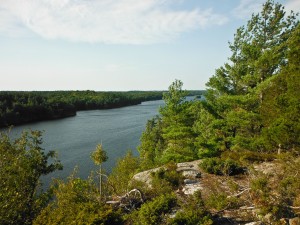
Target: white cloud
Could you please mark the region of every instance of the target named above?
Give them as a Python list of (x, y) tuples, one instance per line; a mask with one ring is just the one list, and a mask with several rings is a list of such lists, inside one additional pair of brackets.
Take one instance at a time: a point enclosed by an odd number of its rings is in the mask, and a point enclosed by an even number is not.
[(232, 12), (234, 16), (240, 19), (246, 19), (250, 18), (253, 13), (257, 13), (261, 11), (263, 3), (266, 1), (264, 0), (241, 0), (239, 4)]
[[(192, 10), (173, 10), (172, 5), (174, 1), (168, 0), (143, 0), (141, 1), (133, 0), (35, 0), (11, 0), (0, 2), (0, 18), (4, 16), (14, 18), (13, 22), (7, 19), (0, 21), (0, 32), (5, 32), (6, 27), (14, 28), (16, 32), (20, 29), (20, 24), (28, 30), (48, 39), (62, 39), (75, 41), (108, 43), (119, 44), (144, 44), (168, 41), (180, 35), (181, 33), (213, 25), (220, 25), (227, 22), (227, 18), (223, 16), (216, 14), (210, 9), (202, 10), (196, 8)], [(19, 26), (14, 26), (17, 22)]]
[(0, 35), (2, 34), (6, 35), (10, 37), (16, 37), (23, 36), (21, 37), (27, 36), (29, 35), (28, 31), (20, 22), (18, 18), (6, 11), (0, 8)]

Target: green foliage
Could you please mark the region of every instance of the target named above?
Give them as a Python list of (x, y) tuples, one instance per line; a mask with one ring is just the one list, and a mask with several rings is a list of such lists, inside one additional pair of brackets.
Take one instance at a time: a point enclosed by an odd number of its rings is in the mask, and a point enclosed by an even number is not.
[(95, 151), (93, 153), (92, 151), (91, 157), (94, 162), (96, 165), (100, 165), (104, 162), (107, 161), (108, 158), (106, 153), (103, 149), (102, 144), (98, 144), (96, 147)]
[(146, 127), (141, 137), (141, 143), (138, 148), (140, 155), (141, 161), (141, 168), (145, 170), (148, 169), (152, 168), (159, 164), (160, 158), (165, 147), (165, 141), (162, 136), (162, 124), (163, 126), (162, 119), (158, 116), (157, 116), (147, 122)]
[(183, 203), (179, 203), (181, 207), (179, 211), (177, 211), (174, 218), (168, 220), (168, 225), (210, 225), (213, 223), (208, 212), (207, 212), (203, 201), (201, 197), (201, 193), (200, 192), (196, 192), (193, 196), (189, 196), (185, 199)]
[(299, 86), (299, 62), (298, 58), (299, 44), (299, 21), (294, 13), (286, 14), (282, 5), (268, 0), (263, 4), (262, 11), (258, 14), (253, 14), (247, 25), (238, 28), (233, 41), (229, 46), (232, 53), (228, 63), (216, 70), (215, 74), (207, 84), (209, 88), (206, 95), (206, 100), (197, 119), (194, 128), (198, 135), (196, 144), (199, 150), (198, 156), (202, 157), (211, 156), (219, 152), (230, 150), (238, 151), (245, 150), (257, 151), (261, 152), (266, 151), (272, 152), (276, 151), (279, 145), (285, 150), (295, 149), (299, 142), (297, 134), (299, 125), (299, 97), (299, 89), (295, 87)]
[(175, 80), (169, 87), (169, 91), (165, 93), (163, 98), (165, 102), (165, 106), (160, 109), (160, 112), (162, 116), (162, 136), (165, 142), (166, 146), (162, 154), (161, 162), (164, 163), (171, 161), (179, 162), (184, 161), (190, 161), (196, 158), (196, 155), (193, 142), (194, 137), (194, 133), (192, 129), (193, 121), (193, 117), (190, 113), (190, 108), (193, 102), (185, 101), (185, 97), (187, 96), (187, 92), (182, 89), (183, 84), (180, 80)]
[(135, 174), (139, 167), (139, 161), (138, 157), (134, 157), (131, 151), (129, 151), (123, 158), (119, 159), (117, 163), (109, 177), (108, 183), (113, 186), (114, 192), (113, 194), (121, 195), (128, 191), (130, 186), (130, 183), (134, 174)]
[(206, 172), (211, 174), (222, 175), (235, 175), (240, 174), (244, 172), (244, 169), (240, 166), (234, 161), (230, 159), (226, 159), (224, 160), (220, 158), (205, 158), (207, 159), (203, 159), (199, 166)]
[(300, 204), (300, 161), (299, 157), (296, 161), (293, 155), (287, 155), (289, 156), (282, 159), (284, 167), (284, 175), (283, 179), (281, 176), (281, 180), (279, 184), (279, 192), (284, 199), (284, 201), (289, 203), (294, 206), (299, 206)]
[(156, 195), (164, 194), (172, 191), (178, 189), (181, 184), (182, 186), (183, 181), (183, 177), (180, 173), (176, 171), (177, 167), (177, 165), (173, 162), (171, 162), (166, 165), (166, 168), (162, 168), (152, 174), (152, 188), (155, 192)]
[(251, 181), (251, 190), (254, 194), (259, 196), (261, 200), (262, 200), (266, 201), (268, 197), (271, 190), (269, 186), (268, 188), (268, 178), (264, 176), (263, 176)]
[(277, 201), (273, 201), (275, 200), (274, 195), (272, 192), (272, 188), (274, 192), (276, 188), (275, 184), (271, 189), (270, 184), (270, 178), (264, 175), (260, 175), (255, 178), (251, 180), (251, 185), (250, 183), (252, 200), (253, 201), (255, 205), (259, 207), (259, 214), (264, 216), (268, 214), (272, 215), (271, 219), (276, 221), (277, 220), (285, 216), (289, 216), (286, 210), (285, 205), (286, 204), (281, 204), (284, 202)]
[[(271, 213), (274, 221), (280, 218), (292, 216), (296, 213), (290, 206), (299, 207), (300, 201), (299, 162), (292, 157), (299, 156), (300, 146), (300, 82), (300, 26), (295, 13), (286, 14), (283, 5), (267, 0), (259, 14), (253, 14), (247, 25), (238, 28), (233, 40), (229, 45), (232, 54), (228, 62), (216, 70), (214, 76), (209, 79), (205, 100), (186, 101), (187, 92), (182, 89), (183, 83), (176, 79), (163, 96), (166, 105), (160, 109), (160, 115), (149, 121), (142, 135), (139, 149), (141, 162), (130, 153), (120, 160), (109, 178), (109, 182), (114, 188), (115, 194), (123, 194), (131, 184), (136, 188), (139, 184), (131, 182), (131, 178), (138, 168), (147, 169), (170, 162), (190, 161), (199, 158), (204, 158), (200, 166), (207, 172), (219, 175), (233, 175), (241, 173), (243, 169), (237, 162), (269, 161), (275, 158), (275, 151), (284, 160), (282, 173), (269, 175), (257, 174), (251, 181), (249, 194), (254, 205), (261, 209), (261, 214)], [(45, 153), (41, 147), (41, 132), (33, 132), (13, 141), (5, 134), (1, 134), (0, 145), (0, 224), (31, 224), (35, 216), (34, 224), (122, 224), (121, 213), (102, 203), (97, 193), (97, 188), (91, 180), (84, 180), (71, 176), (67, 182), (59, 181), (52, 188), (55, 198), (47, 205), (52, 192), (43, 193), (39, 189), (39, 177), (62, 167), (56, 159), (54, 152)], [(0, 92), (0, 126), (16, 124), (75, 115), (77, 110), (114, 108), (139, 103), (146, 100), (160, 99), (163, 92), (117, 92), (70, 91), (66, 92)], [(138, 210), (127, 215), (128, 221), (138, 225), (165, 224), (177, 225), (182, 224), (212, 224), (206, 209), (221, 210), (237, 206), (240, 202), (235, 198), (228, 198), (224, 192), (214, 192), (203, 201), (196, 196), (180, 204), (171, 193), (181, 185), (182, 177), (177, 173), (175, 163), (171, 164), (153, 174), (152, 190), (145, 190), (146, 196), (155, 198), (147, 202)], [(108, 159), (105, 152), (99, 144), (92, 156), (95, 163), (100, 166), (101, 178), (101, 164)], [(165, 217), (176, 206), (182, 206), (173, 219)], [(47, 161), (53, 158), (53, 163), (49, 165)], [(231, 185), (237, 190), (237, 186)]]
[(160, 108), (160, 115), (148, 122), (145, 130), (142, 135), (141, 142), (139, 149), (142, 161), (142, 169), (153, 167), (173, 161), (177, 162), (186, 161), (190, 161), (197, 158), (194, 142), (195, 134), (193, 130), (194, 114), (194, 110), (192, 109), (193, 101), (186, 101), (187, 92), (182, 89), (183, 83), (177, 79), (170, 86), (168, 92), (164, 94), (165, 107)]
[(142, 91), (122, 92), (106, 92), (84, 91), (65, 91), (43, 92), (14, 92), (0, 92), (0, 127), (12, 125), (16, 125), (30, 122), (61, 118), (76, 115), (76, 111), (81, 110), (102, 109), (115, 108), (124, 106), (140, 104), (142, 101), (162, 99), (163, 92), (150, 91), (146, 92)]
[(182, 90), (183, 84), (183, 82), (179, 80), (175, 80), (169, 87), (167, 92), (163, 94), (163, 98), (166, 104), (166, 107), (162, 109), (162, 115), (164, 111), (165, 110), (170, 109), (176, 112), (177, 110), (180, 111), (180, 104), (184, 102), (185, 98), (188, 94), (187, 91)]
[(155, 225), (159, 224), (163, 221), (164, 217), (165, 214), (170, 213), (172, 209), (176, 204), (176, 198), (174, 195), (170, 194), (165, 194), (167, 195), (162, 195), (155, 198), (151, 201), (144, 204), (142, 206), (137, 213), (136, 218), (134, 222), (135, 225)]
[(84, 180), (77, 178), (73, 175), (71, 175), (66, 182), (60, 180), (56, 180), (56, 184), (52, 187), (54, 194), (54, 200), (44, 209), (42, 211), (39, 216), (35, 219), (33, 224), (39, 225), (48, 224), (88, 224), (111, 225), (116, 225), (122, 223), (121, 215), (119, 211), (114, 210), (113, 208), (98, 201), (97, 200), (97, 191), (96, 187), (91, 180)]
[[(33, 131), (29, 132), (23, 132), (22, 136), (12, 141), (7, 133), (0, 133), (0, 191), (0, 224), (31, 224), (32, 220), (47, 203), (50, 197), (50, 193), (44, 192), (40, 189), (40, 177), (50, 173), (58, 169), (62, 169), (62, 166), (55, 156), (55, 152), (51, 151), (45, 153), (42, 147), (42, 139), (40, 131)], [(50, 165), (48, 161), (52, 162)]]
[(261, 162), (272, 161), (278, 157), (278, 155), (273, 153), (260, 152), (254, 151), (240, 150), (242, 151), (234, 152), (229, 152), (231, 151), (224, 152), (222, 153), (221, 158), (228, 158), (233, 160), (243, 165), (248, 165), (254, 162)]
[(259, 14), (253, 14), (247, 25), (238, 28), (233, 41), (229, 46), (232, 53), (228, 63), (216, 70), (215, 75), (207, 82), (208, 89), (204, 101), (185, 101), (186, 92), (182, 90), (183, 83), (177, 80), (170, 85), (168, 93), (163, 94), (166, 104), (160, 111), (160, 116), (148, 123), (147, 128), (142, 137), (140, 149), (141, 157), (147, 168), (173, 161), (177, 162), (194, 160), (198, 158), (215, 157), (220, 156), (223, 152), (230, 151), (246, 153), (244, 159), (259, 160), (260, 156), (256, 157), (253, 152), (268, 154), (283, 151), (299, 152), (300, 141), (299, 136), (300, 128), (299, 113), (300, 115), (299, 90), (299, 47), (299, 22), (294, 12), (286, 15), (283, 5), (267, 0)]
[(209, 208), (217, 210), (222, 210), (228, 207), (229, 203), (229, 200), (227, 199), (227, 195), (223, 193), (215, 193), (217, 194), (213, 194), (208, 197), (205, 202), (205, 205)]
[[(271, 214), (272, 216), (272, 221), (277, 221), (281, 218), (285, 218), (294, 217), (297, 213), (297, 208), (299, 204), (300, 182), (299, 168), (300, 162), (299, 158), (295, 160), (294, 156), (290, 154), (286, 154), (282, 160), (277, 166), (278, 171), (268, 175), (261, 173), (256, 174), (251, 180), (250, 186), (251, 188), (250, 192), (253, 203), (260, 209), (258, 213), (262, 215)], [(296, 207), (294, 210), (293, 206)]]
[(288, 63), (278, 75), (278, 76), (268, 82), (266, 86), (263, 88), (265, 95), (265, 99), (260, 110), (265, 123), (265, 127), (263, 130), (263, 135), (268, 145), (281, 151), (292, 151), (300, 153), (300, 139), (299, 135), (300, 131), (300, 120), (298, 115), (300, 114), (300, 90), (299, 88), (300, 82), (299, 78), (300, 74), (300, 66), (299, 68), (300, 61), (298, 57), (300, 54), (300, 37), (299, 39), (300, 31), (300, 25), (298, 25), (289, 38), (287, 44), (289, 48), (287, 53)]
[(195, 147), (197, 148), (198, 152), (197, 154), (199, 158), (214, 157), (219, 155), (220, 153), (221, 145), (220, 147), (220, 142), (221, 140), (218, 135), (218, 130), (220, 126), (219, 124), (219, 120), (212, 114), (210, 112), (205, 106), (205, 103), (197, 102), (194, 105), (195, 110), (198, 112), (195, 121), (193, 125), (193, 131), (195, 132), (196, 136), (194, 143)]
[(98, 174), (99, 178), (99, 187), (100, 199), (102, 196), (102, 184), (103, 186), (102, 177), (103, 176), (102, 169), (102, 163), (106, 161), (107, 161), (108, 158), (106, 153), (103, 149), (102, 144), (98, 144), (96, 147), (95, 151), (91, 153), (91, 157), (95, 164), (98, 165), (99, 165), (99, 170)]
[(176, 172), (177, 166), (174, 162), (171, 162), (167, 164), (162, 168), (161, 168), (156, 171), (151, 173), (151, 188), (145, 191), (145, 195), (149, 198), (153, 198), (161, 195), (168, 194), (176, 190), (182, 185), (184, 177), (177, 171)]
[(217, 70), (215, 75), (209, 80), (208, 85), (214, 90), (214, 94), (223, 95), (236, 95), (245, 94), (269, 77), (278, 73), (278, 72), (285, 63), (286, 41), (298, 22), (294, 13), (290, 13), (287, 17), (282, 5), (269, 0), (267, 0), (263, 5), (261, 13), (253, 14), (251, 19), (248, 21), (247, 26), (243, 26), (238, 28), (233, 41), (229, 46), (233, 55), (229, 58), (231, 63), (226, 63), (225, 66)]
[(192, 209), (187, 208), (187, 209), (182, 210), (184, 211), (177, 212), (175, 218), (171, 220), (168, 224), (169, 225), (209, 225), (213, 224), (213, 222), (208, 215), (205, 214), (201, 209), (197, 208), (196, 209), (190, 208)]

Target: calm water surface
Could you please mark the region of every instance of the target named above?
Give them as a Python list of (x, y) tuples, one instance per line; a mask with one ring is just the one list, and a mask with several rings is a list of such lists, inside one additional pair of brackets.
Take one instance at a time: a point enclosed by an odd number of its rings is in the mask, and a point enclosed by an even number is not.
[(43, 136), (43, 148), (47, 151), (52, 150), (56, 150), (61, 161), (64, 167), (63, 171), (57, 171), (42, 179), (44, 184), (48, 187), (51, 177), (56, 177), (65, 178), (70, 175), (77, 165), (79, 169), (78, 175), (83, 178), (87, 177), (91, 171), (96, 169), (90, 157), (90, 153), (94, 150), (97, 144), (102, 142), (105, 151), (108, 153), (109, 160), (103, 165), (108, 173), (115, 165), (117, 159), (125, 155), (130, 148), (136, 156), (138, 154), (136, 148), (140, 142), (140, 137), (145, 127), (147, 121), (158, 114), (159, 106), (163, 105), (163, 100), (158, 101), (152, 101), (144, 102), (139, 105), (115, 109), (103, 110), (79, 111), (76, 116), (58, 120), (34, 123), (15, 127), (11, 132), (11, 136), (18, 136), (25, 129), (40, 130), (44, 131)]

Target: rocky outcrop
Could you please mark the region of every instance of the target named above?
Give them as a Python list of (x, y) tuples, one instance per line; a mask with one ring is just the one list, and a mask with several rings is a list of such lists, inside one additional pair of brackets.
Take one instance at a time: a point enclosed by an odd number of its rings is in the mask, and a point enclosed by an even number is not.
[[(180, 163), (176, 163), (177, 167), (176, 171), (180, 173), (184, 176), (185, 180), (184, 179), (184, 184), (181, 191), (185, 194), (188, 195), (194, 194), (197, 191), (202, 189), (201, 184), (201, 172), (199, 166), (201, 160), (196, 160), (196, 161)], [(144, 183), (149, 187), (151, 187), (152, 178), (151, 174), (152, 174), (156, 172), (165, 167), (160, 167), (156, 168), (145, 171), (138, 173), (133, 176), (133, 179)]]
[(151, 188), (152, 176), (150, 175), (158, 171), (162, 168), (164, 167), (159, 167), (157, 168), (156, 168), (145, 171), (135, 174), (133, 177), (134, 180), (145, 183), (147, 186)]
[[(238, 198), (247, 203), (243, 206), (235, 208), (227, 208), (217, 211), (212, 210), (211, 213), (214, 218), (214, 224), (233, 224), (256, 225), (271, 224), (272, 214), (268, 214), (264, 217), (260, 218), (258, 214), (259, 209), (255, 207), (255, 205), (249, 201), (250, 194), (249, 177), (253, 173), (263, 173), (267, 175), (282, 173), (279, 163), (275, 161), (271, 162), (265, 162), (253, 165), (252, 172), (250, 170), (248, 174), (244, 174), (236, 176), (220, 176), (209, 174), (203, 171), (199, 167), (201, 160), (197, 160), (191, 162), (177, 163), (177, 172), (182, 174), (184, 181), (181, 187), (177, 191), (178, 195), (193, 195), (196, 191), (201, 191), (201, 196), (205, 199), (209, 198), (209, 196), (220, 193), (226, 194), (228, 198)], [(160, 167), (138, 173), (139, 174), (134, 175), (133, 179), (145, 183), (151, 188), (152, 174), (163, 168), (168, 168), (163, 166)], [(293, 219), (282, 219), (279, 224), (296, 225), (300, 225), (300, 218), (295, 218)], [(269, 176), (271, 180), (272, 176)]]

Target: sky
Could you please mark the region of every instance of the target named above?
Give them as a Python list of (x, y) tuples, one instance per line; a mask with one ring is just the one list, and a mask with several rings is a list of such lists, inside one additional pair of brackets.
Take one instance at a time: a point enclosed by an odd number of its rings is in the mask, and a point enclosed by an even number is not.
[[(0, 91), (7, 90), (20, 90), (24, 91), (41, 90), (85, 90), (108, 91), (151, 90), (166, 90), (175, 79), (181, 80), (184, 84), (184, 89), (193, 90), (202, 90), (206, 88), (205, 84), (218, 68), (224, 64), (230, 55), (228, 44), (232, 39), (237, 28), (245, 24), (251, 18), (251, 14), (259, 12), (264, 1), (259, 0), (109, 0), (0, 0)], [(288, 11), (300, 12), (300, 0), (278, 0)]]

